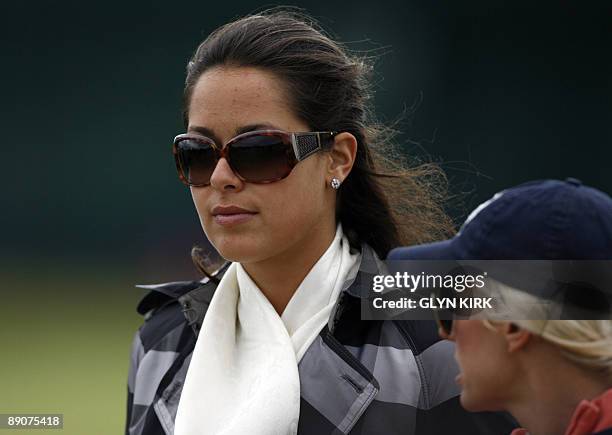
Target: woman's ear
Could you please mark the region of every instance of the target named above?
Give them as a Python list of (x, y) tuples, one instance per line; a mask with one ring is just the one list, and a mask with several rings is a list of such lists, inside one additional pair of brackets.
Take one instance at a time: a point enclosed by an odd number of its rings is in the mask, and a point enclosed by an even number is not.
[(328, 166), (327, 171), (330, 178), (334, 177), (343, 182), (349, 174), (355, 161), (357, 149), (357, 141), (354, 135), (347, 132), (343, 132), (336, 135), (334, 139), (334, 143), (332, 148), (328, 154)]
[(507, 346), (507, 352), (512, 353), (524, 348), (532, 337), (532, 333), (527, 330), (522, 328), (514, 323), (507, 322), (503, 324), (501, 332), (506, 340)]

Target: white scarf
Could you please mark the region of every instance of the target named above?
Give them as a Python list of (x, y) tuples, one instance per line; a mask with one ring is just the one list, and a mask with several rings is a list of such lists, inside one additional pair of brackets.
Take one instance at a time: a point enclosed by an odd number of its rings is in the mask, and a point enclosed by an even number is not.
[(339, 223), (334, 240), (300, 284), (280, 317), (268, 300), (239, 263), (232, 263), (219, 283), (205, 317), (190, 361), (175, 420), (175, 435), (293, 435), (297, 433), (300, 402), (300, 382), (297, 364), (327, 322), (345, 281), (352, 269), (359, 266), (360, 254), (350, 254), (348, 242)]

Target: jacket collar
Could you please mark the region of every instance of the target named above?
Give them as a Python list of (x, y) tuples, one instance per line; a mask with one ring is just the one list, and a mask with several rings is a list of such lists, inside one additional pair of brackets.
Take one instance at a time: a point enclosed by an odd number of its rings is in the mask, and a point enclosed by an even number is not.
[[(181, 281), (150, 285), (137, 285), (136, 287), (152, 290), (138, 303), (137, 311), (144, 316), (153, 309), (177, 299), (181, 305), (184, 316), (197, 334), (200, 328), (206, 311), (213, 297), (217, 283), (212, 281), (208, 277), (200, 281)], [(366, 244), (361, 245), (361, 257), (357, 267), (349, 273), (344, 283), (342, 292), (336, 305), (332, 311), (328, 325), (328, 329), (333, 333), (335, 326), (342, 315), (345, 304), (356, 303), (370, 296), (372, 275), (385, 273), (386, 269), (384, 262), (380, 260), (372, 248)], [(228, 262), (213, 275), (216, 279), (221, 279), (230, 263)]]
[(602, 431), (612, 428), (612, 389), (608, 389), (602, 394), (591, 401), (585, 400), (581, 401), (575, 410), (566, 432), (567, 435), (585, 435)]
[[(582, 400), (575, 409), (570, 421), (570, 423), (565, 432), (566, 435), (581, 435), (600, 434), (607, 433), (612, 427), (612, 389), (608, 389), (604, 393), (592, 400)], [(528, 435), (531, 433), (526, 429), (522, 428), (518, 428), (512, 431), (511, 435)]]
[[(357, 267), (347, 275), (338, 302), (332, 311), (328, 325), (331, 333), (342, 314), (342, 305), (348, 303), (352, 299), (362, 300), (370, 297), (372, 275), (384, 273), (386, 266), (369, 245), (363, 244), (361, 248), (361, 256)], [(201, 326), (205, 312), (211, 302), (217, 283), (212, 283), (207, 279), (178, 297), (187, 319), (190, 323), (196, 322), (198, 331)], [(215, 276), (220, 279), (227, 269), (229, 263), (225, 264)]]
[(333, 310), (328, 323), (328, 330), (333, 333), (345, 310), (349, 305), (359, 303), (371, 296), (371, 284), (373, 275), (385, 273), (386, 267), (384, 262), (380, 260), (374, 251), (369, 245), (363, 244), (361, 248), (361, 256), (357, 269), (348, 275), (345, 281), (342, 292)]

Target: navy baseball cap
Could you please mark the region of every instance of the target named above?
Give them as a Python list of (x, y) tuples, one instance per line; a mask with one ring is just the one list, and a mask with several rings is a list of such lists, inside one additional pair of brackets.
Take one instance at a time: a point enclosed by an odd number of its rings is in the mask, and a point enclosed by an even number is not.
[(554, 180), (532, 181), (500, 192), (476, 208), (469, 216), (456, 236), (448, 240), (428, 244), (397, 248), (389, 253), (387, 260), (612, 260), (612, 199), (606, 194), (594, 188), (583, 185), (578, 179), (569, 178), (564, 181)]

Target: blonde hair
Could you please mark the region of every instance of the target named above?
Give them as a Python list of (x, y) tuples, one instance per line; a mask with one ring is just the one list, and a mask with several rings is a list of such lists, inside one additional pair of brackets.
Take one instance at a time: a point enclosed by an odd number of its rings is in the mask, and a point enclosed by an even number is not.
[(562, 307), (554, 302), (544, 301), (532, 295), (493, 280), (489, 280), (490, 290), (497, 293), (496, 302), (492, 311), (486, 312), (487, 319), (482, 320), (487, 327), (495, 328), (494, 324), (502, 322), (511, 322), (531, 332), (558, 347), (563, 356), (586, 369), (598, 372), (604, 375), (612, 381), (612, 320), (549, 320), (559, 316)]

